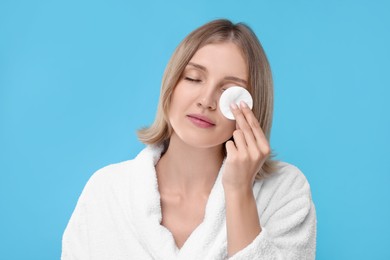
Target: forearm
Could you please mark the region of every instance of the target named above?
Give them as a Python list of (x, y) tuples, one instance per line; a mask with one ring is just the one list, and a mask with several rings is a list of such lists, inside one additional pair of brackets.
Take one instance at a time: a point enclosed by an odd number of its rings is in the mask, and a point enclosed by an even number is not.
[(255, 200), (251, 186), (247, 189), (243, 190), (233, 190), (225, 189), (226, 211), (227, 238), (228, 250), (228, 255), (231, 256), (247, 246), (260, 234), (261, 228)]

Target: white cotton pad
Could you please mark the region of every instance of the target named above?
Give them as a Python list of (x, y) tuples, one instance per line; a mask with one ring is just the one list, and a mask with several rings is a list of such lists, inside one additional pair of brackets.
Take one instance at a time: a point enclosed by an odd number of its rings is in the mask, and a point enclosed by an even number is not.
[(233, 86), (224, 91), (221, 96), (219, 102), (219, 106), (220, 110), (224, 116), (231, 120), (235, 120), (232, 111), (231, 113), (230, 105), (235, 102), (240, 108), (240, 102), (243, 101), (247, 104), (250, 109), (252, 109), (253, 105), (253, 101), (251, 96), (250, 94), (245, 88), (237, 86)]

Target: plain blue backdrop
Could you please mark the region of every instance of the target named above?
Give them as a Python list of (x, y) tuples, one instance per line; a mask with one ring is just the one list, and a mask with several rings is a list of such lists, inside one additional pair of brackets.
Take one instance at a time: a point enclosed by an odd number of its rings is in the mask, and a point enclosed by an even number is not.
[(166, 64), (175, 47), (189, 32), (211, 19), (224, 18), (245, 22), (255, 30), (267, 53), (273, 70), (275, 85), (275, 112), (271, 144), (281, 160), (297, 165), (305, 174), (310, 182), (318, 217), (317, 259), (390, 259), (390, 171), (389, 162), (390, 106), (388, 101), (390, 96), (390, 5), (388, 1), (329, 0), (325, 1), (144, 1), (94, 0), (43, 1), (1, 0), (0, 5), (0, 251), (1, 259), (59, 259), (61, 250), (61, 237), (83, 187), (93, 172), (106, 165), (133, 158), (143, 147), (136, 138), (135, 130), (152, 122), (156, 111), (161, 78)]

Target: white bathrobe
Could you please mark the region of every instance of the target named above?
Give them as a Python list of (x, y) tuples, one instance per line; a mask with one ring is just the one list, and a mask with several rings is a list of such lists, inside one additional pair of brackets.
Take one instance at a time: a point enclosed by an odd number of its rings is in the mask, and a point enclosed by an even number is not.
[[(224, 194), (221, 179), (223, 166), (213, 187), (207, 203), (203, 222), (194, 230), (181, 249), (178, 249), (169, 230), (160, 224), (162, 219), (160, 201), (155, 166), (161, 155), (162, 147), (148, 146), (134, 159), (107, 166), (97, 171), (90, 179), (84, 189), (63, 235), (62, 260), (76, 259), (85, 260), (164, 259), (168, 260), (181, 259), (189, 260), (194, 259), (227, 259), (227, 241)], [(303, 174), (295, 167), (286, 163), (278, 162), (278, 170), (266, 179), (254, 183), (253, 190), (256, 200), (262, 231), (249, 245), (234, 255), (229, 259), (314, 259), (316, 246), (316, 216), (309, 185)]]

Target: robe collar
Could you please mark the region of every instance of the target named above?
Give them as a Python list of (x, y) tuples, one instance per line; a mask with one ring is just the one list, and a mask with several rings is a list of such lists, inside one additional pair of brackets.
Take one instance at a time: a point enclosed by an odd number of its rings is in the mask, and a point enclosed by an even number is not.
[(150, 145), (143, 149), (134, 160), (136, 174), (132, 174), (130, 195), (131, 205), (130, 209), (136, 235), (143, 246), (153, 259), (213, 259), (215, 258), (222, 259), (226, 257), (226, 237), (225, 198), (221, 179), (224, 162), (222, 165), (206, 204), (205, 215), (203, 220), (199, 226), (192, 232), (180, 250), (176, 246), (172, 233), (166, 228), (160, 224), (162, 220), (160, 197), (155, 167), (163, 151), (163, 146)]

